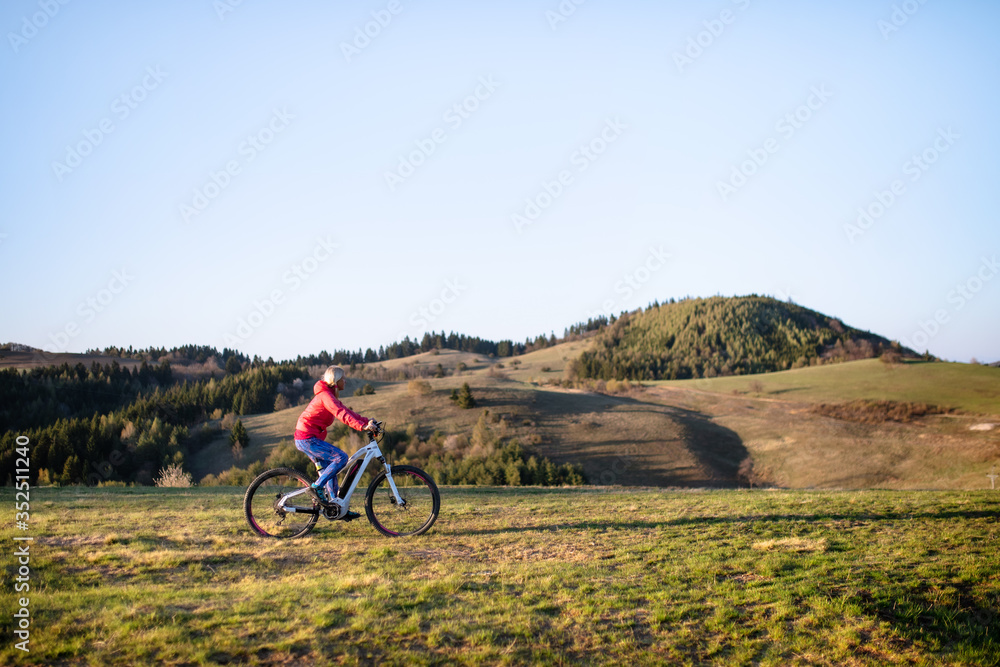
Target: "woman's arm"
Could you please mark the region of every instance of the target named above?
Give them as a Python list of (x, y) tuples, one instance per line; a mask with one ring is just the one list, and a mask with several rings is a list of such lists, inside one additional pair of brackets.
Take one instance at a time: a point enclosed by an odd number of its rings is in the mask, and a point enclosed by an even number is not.
[(352, 428), (359, 431), (363, 430), (368, 423), (369, 420), (352, 411), (341, 402), (330, 392), (322, 392), (324, 407), (337, 419)]

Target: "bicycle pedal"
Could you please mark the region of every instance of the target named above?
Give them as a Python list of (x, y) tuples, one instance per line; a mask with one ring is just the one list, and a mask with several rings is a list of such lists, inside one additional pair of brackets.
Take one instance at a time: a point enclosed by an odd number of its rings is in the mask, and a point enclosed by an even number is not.
[(346, 515), (342, 516), (340, 520), (347, 522), (353, 521), (361, 516), (358, 512), (349, 511)]

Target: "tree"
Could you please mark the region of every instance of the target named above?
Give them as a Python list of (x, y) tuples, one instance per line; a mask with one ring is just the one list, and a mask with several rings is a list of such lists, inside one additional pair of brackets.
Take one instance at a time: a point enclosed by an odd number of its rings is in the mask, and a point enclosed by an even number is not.
[(453, 391), (450, 397), (452, 401), (456, 403), (457, 406), (463, 409), (470, 409), (476, 407), (476, 401), (467, 382), (462, 385), (461, 389)]
[(231, 442), (238, 442), (245, 447), (249, 442), (249, 436), (243, 424), (241, 419), (237, 419), (231, 431)]
[(236, 356), (230, 356), (227, 360), (225, 366), (225, 370), (228, 375), (236, 375), (242, 371), (242, 366), (239, 360)]

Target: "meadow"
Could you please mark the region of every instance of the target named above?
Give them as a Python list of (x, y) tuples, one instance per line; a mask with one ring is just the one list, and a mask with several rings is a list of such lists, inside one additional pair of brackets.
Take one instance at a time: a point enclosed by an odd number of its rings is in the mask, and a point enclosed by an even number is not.
[[(426, 536), (393, 540), (379, 535), (363, 518), (348, 524), (322, 521), (311, 535), (292, 542), (266, 541), (251, 534), (241, 514), (242, 489), (230, 487), (177, 489), (64, 487), (32, 489), (31, 653), (15, 651), (6, 613), (0, 663), (65, 665), (526, 664), (994, 665), (1000, 661), (1000, 494), (988, 491), (822, 491), (620, 488), (443, 488), (441, 518)], [(2, 589), (11, 591), (14, 566), (6, 559)], [(15, 530), (5, 526), (1, 538), (9, 545)], [(2, 497), (13, 506), (13, 492), (8, 487)]]

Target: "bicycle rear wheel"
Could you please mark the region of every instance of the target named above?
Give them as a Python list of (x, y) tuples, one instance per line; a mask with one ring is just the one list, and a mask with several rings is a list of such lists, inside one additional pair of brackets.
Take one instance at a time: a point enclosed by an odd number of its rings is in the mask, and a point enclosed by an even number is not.
[(258, 535), (276, 538), (295, 538), (307, 534), (317, 522), (320, 509), (317, 502), (311, 493), (301, 494), (285, 502), (285, 510), (278, 507), (278, 501), (287, 494), (309, 486), (310, 482), (302, 472), (288, 468), (277, 468), (262, 473), (249, 485), (244, 498), (244, 512), (249, 525)]
[(415, 467), (400, 465), (392, 466), (392, 477), (403, 503), (397, 503), (384, 471), (373, 480), (366, 493), (365, 506), (368, 519), (377, 530), (387, 536), (394, 537), (416, 535), (426, 532), (435, 522), (440, 508), (440, 497), (439, 492), (432, 478), (426, 473)]

